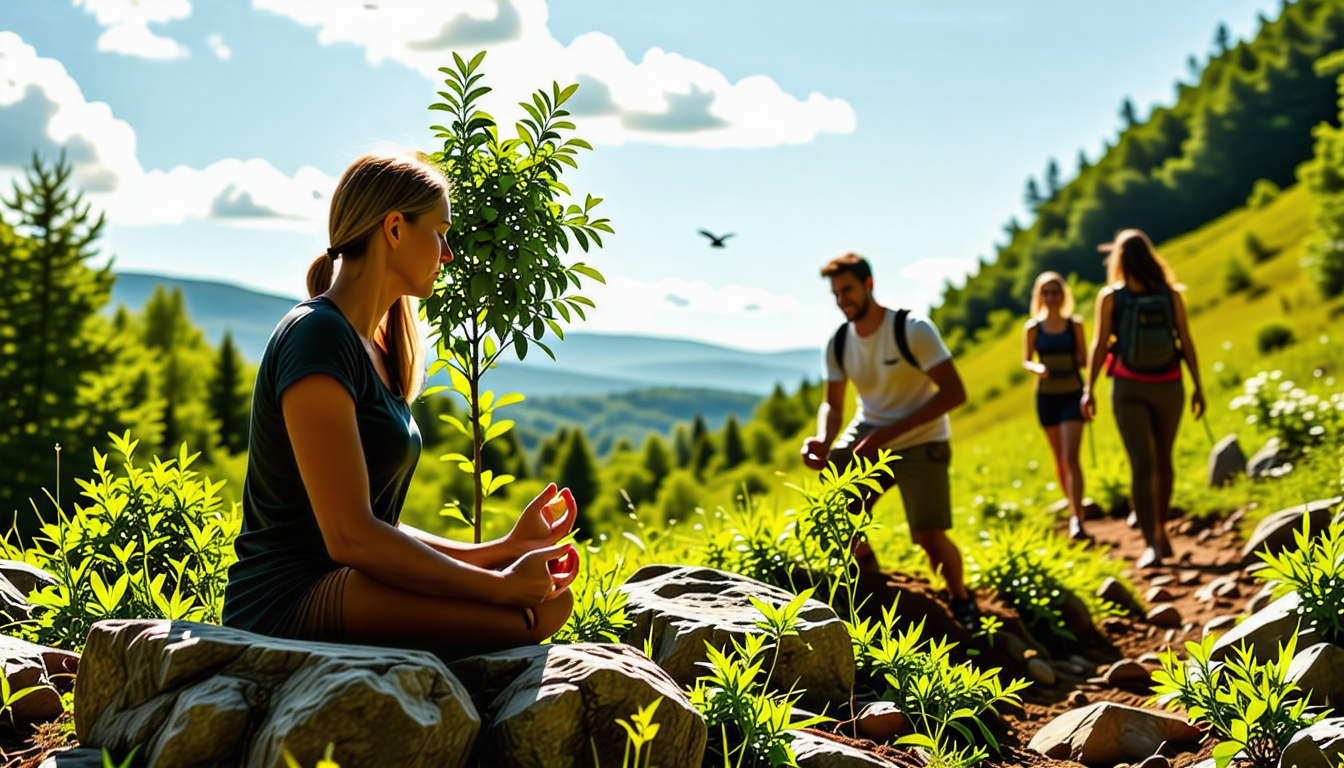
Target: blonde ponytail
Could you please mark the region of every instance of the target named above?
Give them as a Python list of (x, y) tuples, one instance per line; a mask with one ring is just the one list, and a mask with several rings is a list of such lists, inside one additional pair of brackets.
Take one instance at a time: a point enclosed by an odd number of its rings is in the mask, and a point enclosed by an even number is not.
[(307, 272), (306, 284), (310, 298), (315, 297), (331, 289), (334, 277), (334, 261), (332, 255), (328, 252), (320, 255), (312, 262)]

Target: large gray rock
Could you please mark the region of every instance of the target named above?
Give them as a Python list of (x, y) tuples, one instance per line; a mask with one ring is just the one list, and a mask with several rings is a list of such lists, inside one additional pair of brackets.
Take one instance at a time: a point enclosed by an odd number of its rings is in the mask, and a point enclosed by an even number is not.
[(53, 575), (42, 569), (30, 564), (20, 561), (0, 559), (0, 576), (11, 584), (25, 597), (30, 594), (33, 590), (48, 586), (57, 586), (59, 583)]
[(1304, 517), (1308, 518), (1311, 536), (1318, 535), (1327, 529), (1337, 507), (1344, 501), (1344, 496), (1315, 501), (1281, 510), (1266, 517), (1259, 523), (1242, 550), (1242, 567), (1261, 562), (1258, 553), (1263, 552), (1276, 554), (1295, 545), (1295, 533), (1301, 531)]
[(1285, 768), (1336, 768), (1344, 754), (1344, 718), (1327, 718), (1295, 734), (1284, 749), (1279, 764)]
[(1272, 471), (1287, 465), (1289, 461), (1289, 455), (1286, 449), (1282, 448), (1278, 437), (1271, 437), (1261, 449), (1251, 456), (1247, 463), (1246, 469), (1248, 476), (1254, 479), (1261, 479), (1270, 476)]
[(668, 768), (700, 768), (708, 737), (704, 720), (674, 680), (639, 651), (625, 644), (587, 644), (532, 646), (465, 658), (448, 665), (467, 688), (486, 724), (477, 742), (476, 754), (482, 765), (515, 768), (568, 768), (575, 765), (591, 765), (596, 750), (599, 766), (620, 766), (627, 738), (617, 719), (629, 721), (636, 712), (661, 697), (653, 719), (660, 729), (653, 744), (659, 765)]
[(896, 764), (876, 754), (860, 750), (830, 739), (804, 732), (795, 732), (791, 746), (795, 754), (799, 768), (894, 768)]
[[(706, 660), (706, 641), (718, 648), (730, 647), (733, 638), (741, 642), (746, 635), (761, 632), (755, 625), (763, 617), (747, 599), (751, 596), (775, 605), (787, 604), (794, 596), (774, 587), (738, 575), (708, 568), (650, 564), (638, 570), (621, 588), (628, 596), (626, 611), (634, 623), (622, 639), (638, 648), (652, 635), (652, 659), (684, 687), (707, 673), (700, 663)], [(799, 612), (798, 635), (783, 638), (770, 686), (778, 691), (803, 690), (802, 705), (818, 711), (848, 698), (854, 685), (855, 667), (848, 631), (829, 605), (810, 599)]]
[(1060, 715), (1038, 731), (1027, 748), (1052, 758), (1085, 763), (1090, 765), (1140, 761), (1155, 753), (1163, 741), (1184, 741), (1198, 738), (1199, 732), (1188, 724), (1184, 718), (1160, 710), (1142, 709), (1109, 702), (1098, 702)]
[(1335, 707), (1344, 702), (1344, 649), (1329, 643), (1318, 643), (1298, 652), (1289, 666), (1286, 680), (1297, 684), (1312, 706), (1328, 706)]
[(1208, 484), (1212, 487), (1220, 487), (1230, 482), (1237, 476), (1245, 473), (1247, 465), (1246, 457), (1239, 443), (1236, 435), (1232, 434), (1219, 441), (1211, 450), (1208, 461)]
[(63, 711), (60, 699), (60, 693), (69, 691), (73, 686), (79, 663), (79, 654), (38, 645), (19, 639), (0, 635), (0, 659), (12, 694), (22, 689), (37, 686), (36, 690), (31, 691), (13, 704), (11, 714), (15, 722), (39, 722), (53, 719)]
[(1146, 611), (1139, 599), (1123, 584), (1117, 579), (1113, 577), (1107, 577), (1097, 591), (1097, 596), (1121, 608), (1131, 615), (1144, 615)]
[(81, 745), (121, 754), (138, 744), (144, 763), (161, 768), (240, 765), (281, 768), (283, 747), (303, 765), (315, 765), (329, 741), (335, 744), (334, 756), (342, 768), (386, 766), (462, 767), (466, 762), (481, 722), (465, 689), (436, 656), (424, 652), (285, 640), (212, 625), (187, 622), (121, 620), (100, 622), (91, 630), (78, 673), (75, 721)]
[(1278, 646), (1285, 643), (1295, 634), (1299, 636), (1298, 648), (1318, 641), (1316, 634), (1304, 628), (1299, 633), (1299, 624), (1302, 618), (1297, 612), (1299, 598), (1296, 592), (1291, 592), (1272, 602), (1267, 606), (1232, 628), (1215, 641), (1210, 658), (1219, 661), (1228, 658), (1235, 648), (1244, 642), (1251, 646), (1254, 659), (1262, 663), (1278, 659)]

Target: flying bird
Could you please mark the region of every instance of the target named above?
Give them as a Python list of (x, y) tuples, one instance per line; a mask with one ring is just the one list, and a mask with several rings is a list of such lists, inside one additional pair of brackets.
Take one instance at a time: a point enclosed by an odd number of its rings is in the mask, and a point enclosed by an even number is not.
[(734, 236), (734, 233), (729, 233), (719, 236), (717, 236), (706, 230), (702, 229), (698, 233), (705, 236), (711, 240), (710, 247), (721, 248), (726, 247), (724, 241), (728, 238)]

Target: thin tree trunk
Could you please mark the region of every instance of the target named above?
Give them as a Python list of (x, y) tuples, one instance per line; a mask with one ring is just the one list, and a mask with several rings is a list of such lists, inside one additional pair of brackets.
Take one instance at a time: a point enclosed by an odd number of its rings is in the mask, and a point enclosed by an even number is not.
[(471, 344), (471, 360), (468, 368), (471, 396), (471, 419), (473, 431), (473, 464), (474, 496), (473, 517), (475, 544), (482, 542), (482, 523), (483, 503), (482, 470), (483, 437), (480, 424), (481, 416), (480, 405), (479, 381), (481, 374), (479, 358), (480, 348), (479, 327), (473, 327), (477, 334), (473, 336)]

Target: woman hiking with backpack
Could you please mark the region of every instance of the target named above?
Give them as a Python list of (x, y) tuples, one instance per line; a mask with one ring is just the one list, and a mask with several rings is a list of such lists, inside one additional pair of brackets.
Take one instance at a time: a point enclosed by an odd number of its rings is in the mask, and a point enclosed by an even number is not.
[(1156, 567), (1173, 554), (1165, 527), (1173, 484), (1172, 453), (1184, 403), (1181, 363), (1184, 359), (1192, 380), (1191, 408), (1194, 419), (1201, 418), (1205, 405), (1194, 343), (1189, 331), (1184, 303), (1169, 265), (1155, 252), (1148, 236), (1136, 228), (1120, 231), (1110, 247), (1107, 268), (1108, 285), (1099, 292), (1096, 303), (1096, 327), (1089, 358), (1089, 376), (1080, 401), (1085, 419), (1094, 417), (1097, 408), (1092, 393), (1103, 363), (1112, 379), (1112, 408), (1131, 467), (1131, 504), (1148, 547), (1135, 564), (1140, 568)]
[(1080, 400), (1083, 387), (1081, 372), (1088, 359), (1083, 323), (1073, 315), (1074, 299), (1064, 279), (1058, 272), (1048, 271), (1039, 275), (1034, 284), (1030, 306), (1031, 316), (1023, 330), (1023, 367), (1037, 376), (1036, 399), (1038, 418), (1050, 444), (1060, 489), (1068, 500), (1070, 513), (1069, 532), (1072, 539), (1087, 539), (1082, 516), (1083, 481), (1079, 458), (1084, 422)]

